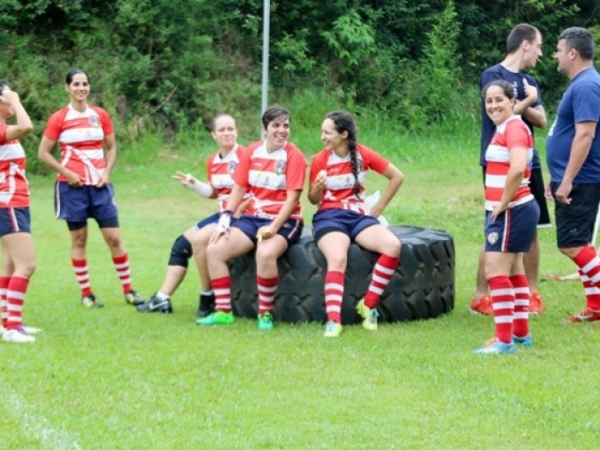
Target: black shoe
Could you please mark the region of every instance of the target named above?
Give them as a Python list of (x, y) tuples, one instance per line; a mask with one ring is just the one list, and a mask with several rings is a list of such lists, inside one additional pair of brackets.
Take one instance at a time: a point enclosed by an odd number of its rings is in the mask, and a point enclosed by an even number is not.
[(99, 301), (95, 296), (93, 293), (81, 298), (81, 300), (82, 304), (87, 308), (103, 308), (104, 304)]
[(214, 293), (210, 295), (200, 295), (199, 305), (197, 313), (196, 312), (196, 317), (201, 318), (205, 317), (215, 312), (215, 298)]
[(160, 300), (155, 294), (149, 300), (144, 303), (137, 306), (136, 308), (138, 312), (153, 312), (158, 313), (169, 314), (173, 313), (173, 311), (171, 303), (170, 298), (164, 300)]
[(130, 290), (129, 292), (124, 295), (126, 303), (136, 306), (144, 304), (145, 300), (142, 296), (141, 296), (134, 290)]

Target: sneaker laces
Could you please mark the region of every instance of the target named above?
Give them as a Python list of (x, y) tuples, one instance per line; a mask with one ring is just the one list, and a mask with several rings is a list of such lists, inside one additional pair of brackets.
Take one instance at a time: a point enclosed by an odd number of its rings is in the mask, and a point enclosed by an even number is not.
[(374, 309), (369, 309), (369, 311), (367, 316), (367, 320), (371, 323), (376, 323), (378, 318), (379, 314), (376, 308), (372, 308)]
[(335, 331), (336, 327), (337, 327), (337, 323), (334, 321), (328, 321), (326, 325), (326, 332), (331, 332)]

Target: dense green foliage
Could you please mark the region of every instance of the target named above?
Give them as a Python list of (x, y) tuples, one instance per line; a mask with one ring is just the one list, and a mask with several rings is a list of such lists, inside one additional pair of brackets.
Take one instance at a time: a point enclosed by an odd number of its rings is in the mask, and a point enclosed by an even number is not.
[[(477, 164), (479, 127), (458, 126), (451, 134), (442, 134), (436, 125), (424, 137), (395, 132), (397, 124), (366, 112), (358, 119), (361, 140), (389, 157), (407, 175), (404, 183), (384, 213), (392, 223), (445, 229), (456, 238), (456, 306), (451, 313), (432, 320), (380, 325), (378, 332), (368, 332), (360, 326), (345, 326), (340, 339), (324, 339), (324, 325), (277, 323), (273, 332), (258, 331), (255, 320), (241, 319), (224, 328), (195, 326), (199, 280), (192, 263), (186, 280), (173, 297), (174, 315), (139, 314), (125, 302), (109, 251), (94, 223), (90, 223), (88, 251), (91, 284), (107, 307), (90, 311), (79, 304), (79, 291), (70, 262), (68, 230), (63, 221), (52, 219), (53, 178), (30, 176), (37, 266), (25, 302), (25, 323), (44, 329), (34, 344), (0, 344), (0, 448), (8, 450), (114, 449), (157, 450), (201, 449), (220, 450), (407, 450), (556, 449), (589, 450), (598, 448), (598, 400), (590, 393), (600, 366), (595, 350), (600, 344), (600, 332), (595, 324), (563, 325), (561, 319), (581, 310), (585, 301), (581, 283), (540, 282), (547, 313), (531, 320), (535, 345), (501, 357), (471, 354), (493, 334), (493, 320), (468, 313), (483, 234), (481, 170)], [(169, 176), (179, 169), (203, 175), (204, 171), (197, 158), (215, 149), (206, 131), (195, 148), (181, 147), (168, 152), (148, 134), (122, 155), (113, 175), (119, 207), (122, 236), (131, 260), (134, 286), (145, 296), (160, 288), (173, 241), (183, 230), (215, 210), (215, 202), (183, 189)], [(315, 148), (322, 111), (305, 108), (293, 118), (292, 140), (308, 153)], [(574, 264), (556, 249), (554, 228), (539, 230), (542, 253), (540, 274), (573, 272)], [(386, 178), (370, 173), (366, 181), (369, 192), (385, 188)], [(309, 221), (316, 210), (302, 193), (305, 220)], [(292, 111), (301, 111), (302, 103), (293, 98), (288, 105)]]
[[(119, 125), (120, 139), (134, 139), (150, 128), (168, 132), (193, 130), (204, 125), (219, 111), (228, 111), (239, 117), (245, 132), (244, 124), (256, 124), (260, 113), (263, 0), (105, 0), (4, 0), (0, 5), (0, 56), (1, 78), (8, 78), (22, 94), (25, 104), (38, 125), (43, 123), (50, 112), (66, 102), (63, 86), (65, 72), (77, 66), (92, 75), (93, 101), (106, 107)], [(502, 0), (491, 2), (468, 0), (433, 0), (418, 2), (403, 0), (328, 0), (271, 1), (270, 40), (270, 102), (288, 103), (289, 96), (299, 90), (312, 90), (327, 108), (344, 107), (357, 111), (368, 108), (399, 119), (403, 126), (418, 131), (433, 122), (440, 122), (456, 114), (477, 116), (477, 80), (482, 69), (502, 59), (508, 30), (524, 20), (538, 26), (544, 35), (545, 56), (536, 70), (549, 111), (553, 109), (565, 84), (551, 57), (559, 31), (572, 25), (587, 26), (600, 38), (600, 10), (596, 0)]]

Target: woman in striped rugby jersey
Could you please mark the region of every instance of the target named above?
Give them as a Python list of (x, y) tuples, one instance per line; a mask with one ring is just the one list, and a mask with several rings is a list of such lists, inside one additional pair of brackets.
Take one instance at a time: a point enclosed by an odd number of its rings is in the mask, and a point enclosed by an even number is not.
[[(22, 320), (22, 310), (29, 281), (34, 272), (36, 264), (31, 230), (30, 209), (30, 193), (25, 173), (26, 165), (26, 155), (18, 140), (32, 131), (33, 126), (28, 114), (22, 105), (18, 94), (11, 90), (7, 82), (0, 80), (0, 239), (2, 246), (2, 268), (0, 274), (0, 297), (2, 316), (2, 337), (4, 341), (19, 343), (32, 342), (36, 339), (32, 335), (40, 329), (24, 326)], [(16, 124), (8, 124), (7, 120), (12, 116), (16, 116)]]
[(513, 107), (515, 102), (513, 85), (504, 80), (496, 80), (489, 83), (482, 91), (486, 112), (496, 126), (496, 131), (486, 151), (485, 204), (486, 209), (484, 271), (491, 293), (495, 326), (495, 336), (486, 342), (485, 346), (474, 351), (480, 354), (492, 354), (515, 353), (515, 342), (527, 346), (532, 345), (528, 319), (529, 289), (523, 265), (523, 255), (529, 250), (535, 233), (540, 211), (529, 186), (530, 169), (529, 165), (533, 157), (533, 138), (530, 130), (520, 116), (514, 114)]
[[(65, 87), (71, 103), (52, 114), (47, 124), (38, 149), (38, 156), (43, 163), (58, 173), (55, 188), (55, 216), (66, 221), (71, 237), (71, 261), (81, 292), (81, 303), (88, 308), (100, 308), (104, 306), (98, 299), (91, 288), (86, 252), (88, 233), (87, 219), (91, 218), (95, 220), (110, 251), (113, 264), (121, 283), (126, 304), (139, 305), (145, 301), (132, 286), (129, 257), (121, 239), (115, 193), (109, 176), (116, 163), (117, 149), (113, 124), (107, 110), (88, 103), (91, 86), (88, 75), (80, 69), (75, 69), (66, 74)], [(60, 161), (53, 156), (52, 152), (58, 142), (60, 150)]]

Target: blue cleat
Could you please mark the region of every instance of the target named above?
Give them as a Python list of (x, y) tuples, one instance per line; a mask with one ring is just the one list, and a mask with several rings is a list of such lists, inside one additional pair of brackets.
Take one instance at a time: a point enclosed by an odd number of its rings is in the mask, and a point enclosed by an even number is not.
[(492, 338), (486, 342), (486, 344), (484, 347), (474, 350), (473, 353), (478, 354), (512, 354), (516, 352), (516, 347), (513, 342), (509, 343), (504, 343), (500, 341), (496, 338)]
[(270, 330), (274, 328), (273, 318), (269, 312), (265, 312), (264, 314), (258, 316), (258, 329), (263, 330)]
[(533, 339), (530, 333), (523, 337), (518, 337), (514, 335), (513, 336), (513, 343), (518, 344), (519, 344), (525, 347), (529, 347), (533, 345)]

